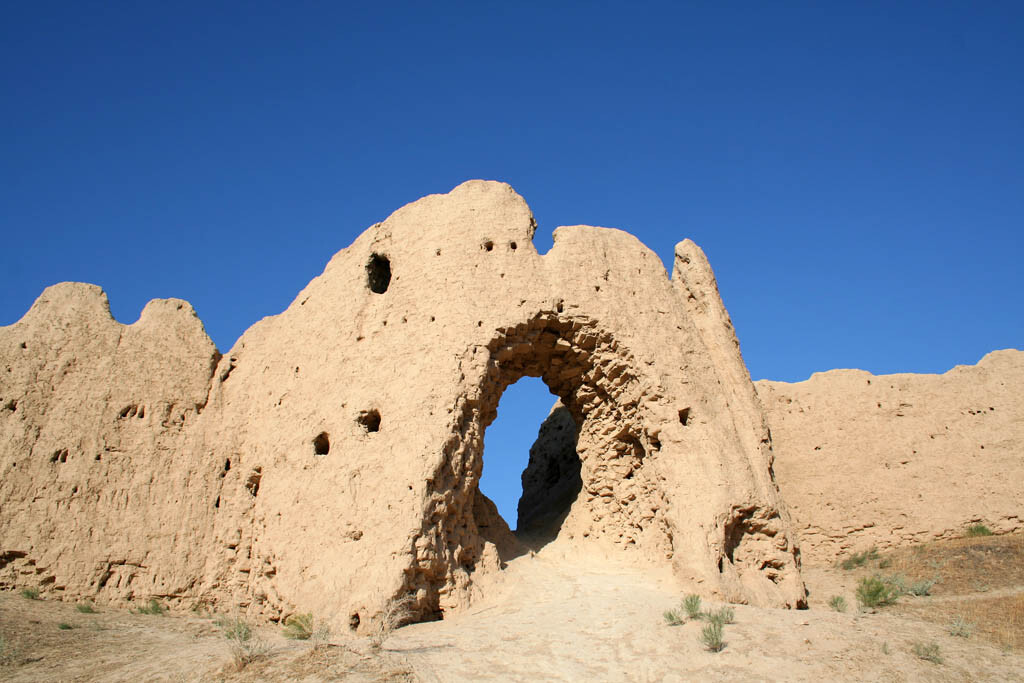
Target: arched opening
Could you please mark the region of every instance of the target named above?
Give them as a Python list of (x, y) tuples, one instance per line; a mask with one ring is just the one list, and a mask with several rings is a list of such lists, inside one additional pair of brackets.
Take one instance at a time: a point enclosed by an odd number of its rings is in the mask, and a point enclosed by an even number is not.
[(494, 503), (500, 516), (520, 539), (528, 542), (539, 533), (545, 532), (566, 513), (580, 489), (580, 461), (576, 451), (577, 427), (567, 409), (539, 378), (523, 377), (505, 390), (498, 405), (496, 419), (487, 427), (484, 436), (483, 471), (480, 478), (479, 491)]
[[(605, 551), (630, 553), (634, 558), (673, 558), (673, 534), (666, 512), (669, 507), (655, 470), (644, 463), (660, 450), (659, 434), (663, 422), (648, 415), (665, 395), (658, 385), (639, 373), (640, 365), (625, 345), (591, 319), (559, 313), (554, 303), (551, 310), (540, 312), (524, 321), (496, 329), (475, 369), (475, 388), (459, 398), (452, 410), (450, 435), (443, 445), (439, 464), (428, 479), (429, 504), (423, 513), (424, 526), (411, 541), (413, 552), (404, 590), (417, 593), (421, 611), (436, 615), (466, 602), (477, 573), (489, 574), (530, 550), (552, 549), (555, 557), (595, 543)], [(506, 389), (525, 377), (540, 378), (565, 408), (541, 429), (532, 462), (523, 473), (524, 490), (517, 513), (518, 534), (513, 534), (479, 484), (483, 471), (484, 433), (497, 418), (499, 403)], [(576, 441), (571, 457), (541, 457), (542, 453), (566, 452), (550, 445), (559, 434), (571, 433)], [(578, 462), (578, 470), (560, 465)], [(573, 428), (554, 429), (559, 422)], [(631, 551), (640, 547), (645, 551), (634, 556)]]

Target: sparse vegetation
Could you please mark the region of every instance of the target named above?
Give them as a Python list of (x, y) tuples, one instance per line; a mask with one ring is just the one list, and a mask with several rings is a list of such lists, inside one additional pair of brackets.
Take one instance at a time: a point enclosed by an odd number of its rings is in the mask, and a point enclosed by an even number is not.
[(716, 621), (711, 621), (703, 627), (700, 636), (700, 640), (707, 650), (714, 652), (719, 652), (724, 648), (723, 631), (723, 624)]
[(92, 614), (97, 613), (92, 603), (76, 603), (76, 609), (79, 613), (88, 614)]
[(415, 615), (413, 608), (415, 604), (415, 599), (409, 595), (401, 598), (394, 598), (386, 602), (383, 611), (374, 624), (369, 637), (371, 648), (380, 649), (394, 630), (411, 621)]
[(241, 671), (249, 664), (269, 653), (271, 647), (264, 640), (255, 635), (253, 630), (249, 624), (240, 618), (220, 618), (215, 623), (223, 632), (228, 642), (228, 646), (232, 659), (232, 663), (236, 671)]
[(58, 624), (58, 629), (63, 630), (70, 630), (74, 628), (71, 624), (64, 622), (62, 622)]
[(252, 630), (249, 624), (241, 618), (237, 617), (229, 618), (223, 617), (218, 619), (214, 622), (217, 627), (221, 629), (226, 638), (230, 640), (249, 641), (252, 636)]
[(303, 614), (293, 614), (286, 619), (283, 634), (286, 638), (294, 640), (309, 640), (313, 634), (314, 629), (313, 616), (310, 612)]
[(828, 605), (833, 610), (837, 612), (845, 612), (847, 609), (847, 603), (844, 597), (839, 595), (835, 595), (830, 598)]
[(961, 616), (957, 616), (950, 622), (948, 630), (951, 635), (957, 637), (970, 638), (973, 632), (975, 625), (974, 623), (968, 622)]
[(26, 588), (22, 589), (20, 593), (22, 597), (27, 598), (25, 599), (35, 600), (39, 599), (39, 590), (36, 588)]
[(154, 615), (161, 616), (165, 614), (166, 609), (156, 598), (151, 598), (146, 605), (142, 606), (133, 612), (139, 614)]
[(716, 623), (724, 625), (733, 623), (735, 614), (733, 608), (728, 606), (724, 606), (716, 611), (709, 611), (703, 614), (710, 623)]
[(890, 568), (892, 566), (893, 562), (891, 558), (883, 558), (879, 563), (879, 568), (882, 569)]
[(985, 525), (980, 523), (969, 526), (966, 530), (966, 537), (975, 537), (990, 536), (994, 533)]
[(894, 604), (900, 595), (898, 588), (876, 576), (862, 578), (856, 590), (856, 598), (863, 608), (874, 608)]
[(941, 656), (939, 645), (935, 642), (927, 644), (918, 642), (913, 644), (912, 649), (913, 653), (919, 658), (937, 664), (942, 664), (943, 660)]
[(915, 582), (909, 587), (909, 592), (916, 596), (926, 596), (930, 594), (931, 589), (937, 582), (937, 580), (933, 579), (931, 580), (923, 580)]
[(684, 598), (683, 607), (687, 615), (691, 619), (699, 619), (701, 616), (701, 599), (699, 595), (693, 594), (689, 594)]
[(839, 563), (840, 567), (845, 570), (851, 570), (858, 567), (864, 566), (868, 561), (872, 561), (879, 558), (877, 547), (873, 547), (868, 550), (853, 554)]
[(897, 598), (902, 595), (906, 594), (909, 590), (907, 580), (905, 576), (901, 574), (895, 574), (888, 576), (880, 576), (881, 581), (894, 590)]
[(678, 607), (664, 611), (663, 616), (667, 624), (671, 626), (677, 626), (682, 624), (686, 621), (685, 617)]

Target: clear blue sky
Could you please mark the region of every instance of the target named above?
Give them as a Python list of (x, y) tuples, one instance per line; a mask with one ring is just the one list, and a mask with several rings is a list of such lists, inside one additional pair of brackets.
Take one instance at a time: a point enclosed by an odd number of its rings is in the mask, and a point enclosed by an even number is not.
[[(192, 301), (218, 347), (226, 351), (252, 322), (284, 309), (298, 291), (364, 228), (425, 193), (444, 192), (470, 177), (504, 180), (526, 197), (540, 225), (536, 245), (546, 251), (555, 225), (585, 223), (631, 230), (670, 265), (673, 245), (687, 236), (702, 246), (711, 260), (753, 376), (797, 380), (836, 366), (881, 371), (941, 372), (1002, 347), (1024, 347), (1024, 2), (890, 2), (520, 3), (8, 3), (0, 23), (0, 325), (16, 322), (46, 285), (75, 279), (104, 286), (117, 319), (132, 323), (148, 299), (174, 296)], [(501, 415), (519, 414), (503, 402)]]

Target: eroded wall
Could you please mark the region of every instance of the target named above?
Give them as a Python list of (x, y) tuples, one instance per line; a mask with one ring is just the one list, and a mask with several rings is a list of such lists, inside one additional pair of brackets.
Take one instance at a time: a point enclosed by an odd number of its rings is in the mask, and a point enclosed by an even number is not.
[[(542, 257), (533, 248), (534, 221), (523, 199), (502, 183), (474, 181), (403, 207), (336, 255), (285, 311), (256, 324), (221, 358), (184, 302), (151, 303), (160, 316), (125, 327), (111, 320), (100, 292), (85, 285), (64, 285), (49, 289), (24, 320), (0, 330), (5, 375), (0, 398), (18, 402), (3, 418), (0, 550), (7, 582), (45, 575), (53, 592), (116, 601), (160, 595), (185, 604), (198, 602), (273, 617), (309, 610), (358, 629), (367, 625), (389, 597), (413, 594), (421, 617), (462, 609), (474, 599), (475, 577), (501, 572), (503, 554), (517, 542), (478, 488), (484, 435), (504, 388), (524, 375), (541, 376), (579, 425), (580, 490), (558, 530), (559, 540), (672, 567), (683, 585), (706, 595), (763, 605), (800, 606), (805, 594), (786, 514), (771, 476), (767, 431), (707, 261), (693, 243), (680, 243), (671, 281), (656, 254), (622, 231), (581, 226), (558, 228), (553, 249)], [(62, 448), (69, 448), (68, 462), (48, 462)], [(65, 365), (74, 381), (58, 379)]]
[(798, 383), (756, 381), (758, 394), (765, 406), (776, 455), (775, 474), (794, 519), (805, 559), (828, 564), (842, 554), (875, 546), (885, 549), (946, 537), (962, 536), (968, 524), (983, 523), (998, 533), (1024, 529), (1024, 401), (1020, 398), (1024, 380), (1024, 352), (1005, 349), (987, 354), (976, 366), (959, 366), (941, 375), (901, 374), (876, 376), (861, 370), (832, 370)]

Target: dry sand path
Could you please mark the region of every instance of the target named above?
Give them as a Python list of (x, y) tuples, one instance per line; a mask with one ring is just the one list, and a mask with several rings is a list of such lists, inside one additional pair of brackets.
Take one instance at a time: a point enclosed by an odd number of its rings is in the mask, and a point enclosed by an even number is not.
[[(387, 648), (403, 655), (422, 681), (688, 681), (693, 680), (752, 681), (882, 680), (897, 681), (1024, 680), (1024, 658), (978, 642), (951, 637), (940, 627), (884, 614), (842, 614), (820, 610), (790, 611), (735, 606), (736, 622), (725, 627), (726, 648), (717, 654), (706, 651), (698, 640), (703, 622), (691, 622), (673, 628), (665, 624), (661, 614), (681, 601), (669, 578), (621, 567), (602, 571), (583, 564), (540, 556), (515, 560), (504, 573), (501, 592), (469, 612), (437, 622), (413, 625), (397, 631)], [(939, 643), (945, 662), (941, 665), (923, 661), (910, 652), (914, 642)]]
[[(448, 615), (444, 621), (410, 625), (395, 632), (381, 654), (369, 651), (364, 640), (339, 634), (331, 647), (314, 650), (306, 643), (282, 640), (279, 629), (264, 625), (260, 630), (273, 646), (273, 654), (237, 673), (225, 667), (229, 660), (225, 640), (211, 619), (190, 615), (146, 616), (105, 608), (95, 615), (78, 614), (71, 604), (26, 600), (13, 593), (0, 594), (0, 631), (21, 654), (0, 667), (0, 681), (232, 681), (325, 680), (518, 681), (1024, 681), (1024, 656), (975, 639), (954, 638), (943, 627), (886, 609), (877, 613), (836, 613), (821, 606), (829, 595), (844, 592), (852, 573), (825, 568), (807, 568), (812, 592), (812, 610), (794, 611), (735, 606), (735, 623), (725, 626), (725, 650), (708, 653), (698, 640), (704, 622), (690, 622), (674, 627), (666, 625), (661, 614), (682, 599), (670, 576), (610, 563), (607, 557), (565, 556), (546, 548), (539, 556), (518, 558), (489, 586), (481, 586), (488, 596), (465, 613)], [(913, 643), (938, 644), (944, 663), (923, 661), (912, 653)], [(61, 621), (75, 626), (72, 630), (58, 630)]]

